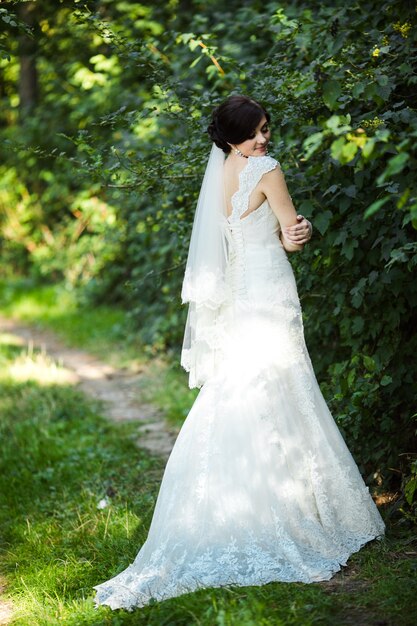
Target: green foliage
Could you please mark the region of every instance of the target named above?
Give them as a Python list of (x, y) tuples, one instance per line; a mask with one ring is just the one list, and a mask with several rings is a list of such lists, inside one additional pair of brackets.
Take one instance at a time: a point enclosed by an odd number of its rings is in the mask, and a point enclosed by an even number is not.
[(316, 236), (301, 254), (292, 257), (303, 305), (307, 340), (313, 363), (327, 400), (366, 478), (394, 484), (403, 470), (400, 453), (409, 452), (414, 433), (411, 416), (415, 413), (416, 379), (416, 292), (412, 283), (417, 263), (416, 114), (416, 15), (413, 3), (367, 0), (359, 4), (342, 2), (216, 2), (131, 3), (96, 0), (83, 4), (69, 1), (59, 3), (33, 3), (37, 22), (30, 30), (36, 49), (40, 98), (31, 110), (20, 107), (17, 84), (20, 59), (17, 33), (29, 31), (3, 21), (10, 60), (1, 61), (4, 75), (1, 92), (1, 153), (7, 165), (0, 167), (0, 238), (4, 275), (22, 273), (50, 281), (63, 280), (85, 300), (125, 305), (141, 340), (155, 351), (171, 349), (178, 354), (185, 317), (179, 296), (194, 207), (209, 147), (205, 130), (212, 107), (231, 92), (247, 92), (263, 102), (271, 112), (274, 129), (273, 153), (281, 161), (296, 208), (313, 221)]
[[(407, 468), (404, 472), (402, 478), (402, 496), (399, 505), (400, 512), (402, 513), (403, 520), (415, 525), (417, 524), (417, 454), (406, 453), (404, 466)], [(417, 414), (412, 417), (417, 420)]]
[[(415, 80), (405, 69), (415, 47), (415, 39), (404, 35), (407, 15), (390, 3), (384, 3), (378, 15), (351, 7), (340, 9), (331, 17), (329, 37), (329, 10), (323, 7), (310, 22), (306, 11), (298, 46), (293, 47), (294, 63), (303, 64), (321, 99), (298, 93), (300, 118), (295, 122), (287, 112), (290, 123), (297, 128), (303, 147), (295, 138), (293, 151), (295, 166), (288, 170), (288, 177), (297, 183), (293, 197), (301, 212), (311, 217), (319, 233), (315, 240), (295, 262), (306, 322), (306, 332), (315, 367), (333, 411), (363, 471), (378, 480), (390, 478), (388, 467), (399, 469), (398, 451), (406, 449), (414, 434), (411, 417), (414, 407), (416, 377), (413, 362), (416, 346), (415, 323), (416, 292), (412, 287), (412, 276), (417, 264), (417, 245), (415, 241), (416, 156), (417, 116), (410, 93), (415, 93)], [(283, 145), (288, 147), (289, 133), (283, 130)], [(310, 57), (313, 40), (315, 58)]]

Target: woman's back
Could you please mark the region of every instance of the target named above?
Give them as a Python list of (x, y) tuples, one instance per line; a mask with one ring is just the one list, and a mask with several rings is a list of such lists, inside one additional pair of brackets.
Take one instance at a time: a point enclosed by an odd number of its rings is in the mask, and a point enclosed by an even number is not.
[[(231, 216), (233, 208), (233, 199), (239, 191), (241, 179), (242, 176), (249, 166), (249, 159), (245, 160), (235, 160), (230, 158), (225, 160), (224, 169), (224, 183), (226, 208), (228, 217)], [(266, 198), (262, 191), (258, 189), (254, 189), (250, 197), (247, 211), (248, 213), (256, 209), (264, 202)]]
[[(312, 582), (329, 579), (355, 550), (384, 532), (384, 525), (320, 392), (304, 341), (301, 311), (292, 270), (284, 250), (301, 249), (303, 237), (292, 246), (279, 233), (297, 220), (278, 162), (265, 155), (269, 135), (268, 114), (259, 104), (244, 96), (232, 96), (216, 110), (209, 130), (216, 147), (212, 149), (198, 202), (182, 295), (190, 303), (187, 325), (190, 334), (184, 342), (183, 364), (190, 372), (190, 383), (203, 386), (178, 436), (165, 472), (147, 540), (132, 565), (112, 579), (98, 586), (97, 602), (116, 608), (132, 608), (201, 588), (234, 585), (258, 585), (273, 581)], [(224, 218), (224, 199), (228, 209), (228, 220)], [(231, 153), (225, 164), (222, 152)]]

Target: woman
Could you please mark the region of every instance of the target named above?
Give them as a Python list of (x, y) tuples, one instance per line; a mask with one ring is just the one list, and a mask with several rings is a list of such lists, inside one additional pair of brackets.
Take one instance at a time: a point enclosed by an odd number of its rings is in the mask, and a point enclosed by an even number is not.
[(309, 237), (309, 224), (303, 219), (299, 223), (278, 162), (265, 153), (270, 137), (269, 116), (260, 104), (244, 96), (232, 96), (215, 110), (208, 131), (214, 143), (202, 186), (196, 212), (182, 292), (183, 301), (190, 303), (181, 362), (190, 374), (190, 386), (203, 386), (182, 428), (166, 468), (147, 540), (132, 565), (116, 577), (98, 586), (96, 603), (129, 609), (205, 587), (258, 585), (273, 581), (300, 581), (306, 583), (328, 579), (365, 543), (384, 534), (384, 524), (321, 395), (304, 342), (301, 311), (293, 274), (285, 252), (300, 250)]

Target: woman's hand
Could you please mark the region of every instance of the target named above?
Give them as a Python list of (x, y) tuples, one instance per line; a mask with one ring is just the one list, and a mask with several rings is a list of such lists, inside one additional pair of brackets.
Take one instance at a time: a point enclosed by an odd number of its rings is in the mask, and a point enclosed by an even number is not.
[(283, 229), (282, 233), (285, 238), (290, 244), (297, 245), (302, 245), (306, 243), (311, 239), (312, 233), (312, 226), (310, 222), (305, 218), (301, 215), (297, 215), (297, 224), (292, 226), (287, 227)]

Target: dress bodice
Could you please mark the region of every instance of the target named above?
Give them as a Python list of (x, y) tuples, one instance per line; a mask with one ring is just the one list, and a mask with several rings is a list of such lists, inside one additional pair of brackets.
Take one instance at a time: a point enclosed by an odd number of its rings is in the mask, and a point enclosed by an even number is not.
[(250, 157), (246, 166), (239, 174), (239, 188), (231, 198), (232, 212), (227, 221), (232, 237), (232, 246), (236, 253), (240, 248), (242, 252), (242, 242), (263, 248), (267, 245), (281, 245), (278, 237), (280, 229), (279, 221), (266, 200), (256, 209), (248, 213), (250, 197), (263, 175), (279, 166), (279, 162), (268, 156)]
[(269, 156), (261, 156), (259, 157), (248, 157), (248, 161), (246, 167), (239, 173), (239, 185), (238, 189), (232, 197), (231, 201), (232, 205), (232, 213), (229, 219), (231, 221), (241, 217), (248, 209), (250, 196), (261, 179), (263, 175), (279, 166), (279, 162)]
[(227, 274), (228, 282), (235, 296), (242, 298), (250, 298), (252, 292), (255, 297), (259, 298), (259, 288), (261, 284), (269, 285), (282, 278), (282, 271), (288, 274), (290, 270), (284, 249), (279, 238), (280, 224), (267, 199), (256, 209), (248, 213), (250, 197), (263, 175), (279, 166), (279, 162), (268, 156), (262, 157), (249, 157), (247, 165), (241, 172), (239, 176), (239, 188), (232, 198), (232, 212), (227, 221), (230, 233), (229, 260)]

